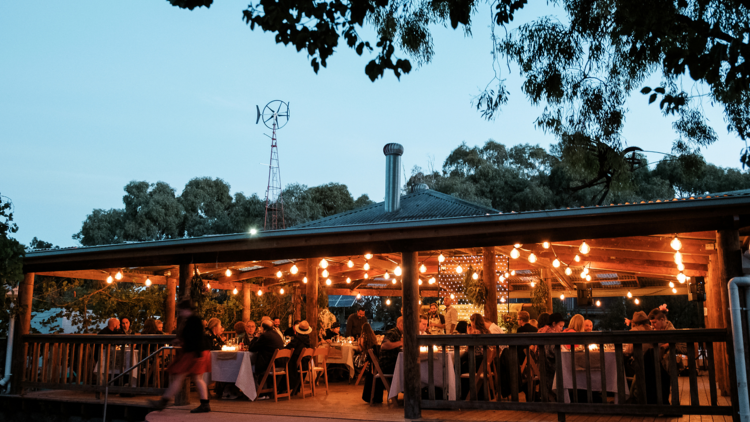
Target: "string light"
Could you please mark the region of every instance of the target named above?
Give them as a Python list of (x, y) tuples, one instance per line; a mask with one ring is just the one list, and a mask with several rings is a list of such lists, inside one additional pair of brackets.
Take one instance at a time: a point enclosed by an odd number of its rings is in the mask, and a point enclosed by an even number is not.
[(357, 300), (361, 299), (361, 294), (359, 293), (357, 293), (356, 298)]
[(512, 270), (511, 273), (512, 276), (515, 276), (516, 273), (515, 270)]
[(262, 288), (261, 290), (260, 288), (257, 292), (258, 297), (259, 296), (262, 296), (263, 294)]
[(678, 237), (676, 235), (671, 242), (670, 245), (675, 251), (679, 251), (681, 249), (682, 245), (682, 244)]
[(675, 286), (675, 285), (674, 283), (670, 281), (669, 283), (669, 287), (672, 288), (676, 287)]
[(519, 249), (514, 248), (511, 252), (510, 254), (511, 258), (516, 259), (520, 257), (520, 252), (517, 250)]
[(294, 275), (298, 273), (298, 267), (295, 265), (293, 265), (290, 269), (290, 273)]
[(596, 301), (596, 306), (599, 307), (601, 306), (601, 301), (599, 300)]
[(367, 260), (371, 259), (374, 256), (370, 253), (367, 253), (364, 255)]
[(386, 305), (390, 305), (391, 304), (391, 300), (389, 299), (386, 300)]
[(210, 282), (207, 282), (206, 287), (206, 288), (210, 290), (211, 289)]
[(394, 274), (397, 276), (401, 276), (402, 272), (402, 270), (400, 266), (397, 266), (394, 270)]
[(253, 228), (252, 227), (249, 231), (250, 234), (253, 235), (257, 234), (257, 229)]
[(441, 252), (440, 255), (438, 257), (438, 261), (439, 263), (443, 263), (445, 261), (445, 257)]
[(637, 306), (640, 302), (640, 301), (637, 297), (634, 301), (634, 302)]
[(351, 278), (349, 277), (346, 278), (346, 283), (349, 284), (351, 283)]
[(151, 286), (152, 284), (152, 282), (148, 276), (145, 282), (146, 287), (147, 286)]
[(579, 255), (575, 255), (574, 260), (576, 262), (580, 262), (581, 260), (581, 259)]
[[(499, 278), (499, 281), (503, 282), (504, 280), (505, 282), (505, 277), (501, 275)], [(476, 276), (476, 273), (475, 274)], [(477, 277), (478, 279), (478, 276)]]
[(456, 273), (461, 274), (463, 271), (463, 269), (460, 264), (458, 266), (457, 264), (456, 270), (455, 268)]
[(579, 250), (580, 252), (585, 255), (589, 253), (590, 251), (590, 247), (585, 241), (580, 245)]
[(354, 264), (352, 260), (350, 258), (347, 263), (348, 268), (353, 268)]
[(629, 291), (628, 291), (626, 296), (629, 298), (632, 298), (632, 293)]
[(328, 267), (328, 263), (327, 260), (323, 259), (322, 259), (319, 265), (320, 267), (325, 269), (326, 268)]
[(364, 278), (364, 279), (368, 279), (369, 277), (368, 273), (366, 272), (365, 271)]
[(421, 273), (425, 273), (427, 270), (426, 266), (423, 263), (420, 267), (420, 271)]
[(586, 280), (590, 282), (592, 280), (591, 275), (587, 274), (586, 276)]
[(455, 295), (452, 293), (451, 292), (450, 297), (451, 299), (455, 299)]
[(500, 301), (500, 302), (505, 303), (506, 301), (505, 297), (503, 296), (501, 296)]
[(675, 293), (677, 293), (677, 289), (676, 288), (672, 288), (672, 292)]
[(543, 248), (545, 249), (549, 249), (550, 245), (551, 244), (547, 241), (543, 242)]
[(325, 269), (321, 273), (323, 277), (327, 277), (329, 276), (329, 272)]
[(474, 280), (478, 280), (479, 276), (478, 273), (474, 272), (472, 275), (472, 279)]
[(533, 280), (531, 283), (530, 281), (530, 285), (533, 289), (534, 288), (536, 284)]
[(325, 282), (327, 286), (330, 286), (332, 283), (331, 279), (329, 278), (325, 280), (327, 281)]
[(560, 300), (564, 300), (565, 298), (565, 297), (564, 293), (560, 295)]
[(509, 278), (510, 275), (507, 271), (506, 273), (505, 271), (504, 276), (506, 279)]
[(236, 287), (234, 288), (232, 293), (235, 295), (239, 294), (238, 293), (238, 289)]
[(677, 266), (678, 271), (684, 271), (685, 269), (685, 267), (683, 263), (678, 263)]
[(303, 278), (303, 282), (305, 285), (308, 281), (308, 278), (306, 277)]
[(110, 284), (113, 282), (113, 277), (110, 275), (109, 275), (106, 280), (107, 283)]
[(433, 277), (428, 280), (428, 284), (430, 284), (431, 285), (436, 283), (436, 281), (435, 277)]
[(523, 245), (519, 243), (515, 243), (514, 246), (516, 248), (521, 248)]
[(570, 276), (572, 273), (572, 269), (570, 267), (566, 267), (565, 272), (566, 275)]
[(370, 266), (368, 262), (366, 262), (363, 267), (366, 271), (370, 269)]
[(383, 277), (387, 280), (390, 279), (390, 276), (388, 272), (386, 271)]
[(397, 279), (394, 278), (392, 281), (392, 285), (393, 283), (394, 285), (397, 283)]
[(115, 276), (115, 279), (119, 281), (120, 280), (121, 280), (123, 276), (122, 272), (118, 270), (118, 271)]
[(587, 274), (584, 268), (584, 271), (581, 272), (580, 277), (582, 279), (584, 279), (585, 278)]
[(678, 264), (683, 262), (682, 255), (679, 251), (674, 253), (674, 262)]
[(677, 275), (677, 279), (681, 284), (685, 283), (686, 279), (685, 273), (681, 272)]
[(559, 259), (556, 258), (552, 263), (553, 267), (557, 268), (560, 267), (560, 263)]
[(228, 277), (229, 277), (233, 274), (232, 273), (231, 269), (227, 269), (225, 272), (225, 276)]
[(423, 283), (424, 282), (420, 279), (418, 279), (418, 285), (422, 285)]
[(531, 263), (535, 263), (537, 260), (537, 258), (535, 254), (533, 253), (531, 253), (528, 258), (529, 262)]
[(279, 269), (276, 274), (277, 278), (281, 278), (283, 274)]
[(279, 293), (279, 294), (283, 295), (285, 292), (284, 288), (280, 288)]

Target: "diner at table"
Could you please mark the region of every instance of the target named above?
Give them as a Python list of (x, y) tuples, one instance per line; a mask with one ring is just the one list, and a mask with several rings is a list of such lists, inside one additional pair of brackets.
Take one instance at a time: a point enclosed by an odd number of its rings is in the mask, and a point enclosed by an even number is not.
[[(312, 329), (305, 319), (293, 327), (294, 332), (294, 336), (284, 348), (294, 350), (288, 364), (289, 372), (290, 391), (292, 395), (296, 394), (299, 390), (301, 382), (300, 373), (298, 372), (297, 361), (304, 348), (311, 348), (311, 343), (310, 334), (312, 333)], [(305, 358), (306, 361), (303, 362), (303, 368), (306, 368), (309, 363), (309, 358)]]
[[(403, 345), (403, 317), (397, 317), (396, 326), (387, 332), (380, 347), (380, 352), (378, 358), (380, 367), (384, 374), (393, 374), (395, 369), (399, 354)], [(382, 403), (383, 397), (384, 385), (380, 379), (375, 382), (373, 403)], [(373, 375), (371, 372), (366, 379), (362, 399), (368, 402), (370, 401)]]
[(270, 364), (276, 350), (284, 348), (283, 339), (274, 328), (273, 323), (270, 319), (264, 320), (261, 325), (262, 333), (248, 346), (248, 351), (256, 353), (256, 362), (254, 370), (256, 378), (262, 377)]

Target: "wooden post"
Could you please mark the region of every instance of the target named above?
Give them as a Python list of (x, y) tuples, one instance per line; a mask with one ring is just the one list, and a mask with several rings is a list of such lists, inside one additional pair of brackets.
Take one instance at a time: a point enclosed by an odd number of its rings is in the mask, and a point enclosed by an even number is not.
[(12, 394), (20, 394), (22, 390), (20, 380), (24, 370), (25, 356), (23, 356), (24, 346), (22, 336), (30, 333), (30, 325), (34, 285), (34, 273), (25, 273), (23, 281), (20, 283), (18, 291), (18, 303), (20, 308), (15, 321), (13, 348), (12, 373), (13, 374), (11, 388)]
[(243, 300), (242, 321), (245, 323), (249, 322), (251, 318), (252, 291), (249, 283), (243, 283), (242, 291), (243, 295)]
[[(710, 255), (706, 280), (706, 289), (707, 299), (706, 303), (708, 310), (708, 320), (707, 327), (714, 329), (726, 329), (724, 322), (722, 307), (722, 300), (718, 260), (717, 255)], [(730, 396), (729, 376), (727, 372), (726, 352), (725, 343), (714, 343), (714, 363), (717, 383), (721, 392), (722, 396)]]
[(421, 381), (419, 355), (419, 346), (417, 342), (417, 338), (419, 323), (419, 313), (418, 304), (419, 296), (418, 283), (419, 277), (417, 252), (403, 252), (402, 257), (403, 275), (402, 286), (403, 326), (404, 324), (403, 341), (404, 375), (404, 414), (406, 419), (421, 419)]
[[(738, 230), (718, 230), (716, 236), (717, 261), (719, 269), (719, 277), (723, 312), (720, 313), (724, 320), (725, 327), (731, 330), (731, 314), (729, 308), (728, 283), (733, 277), (743, 276), (742, 267), (742, 262), (739, 235)], [(727, 351), (727, 365), (729, 377), (731, 403), (735, 414), (738, 412), (736, 378), (732, 338), (729, 334), (726, 345)], [(740, 295), (740, 305), (743, 309), (747, 306), (744, 299), (744, 295)]]
[(548, 292), (547, 297), (547, 302), (546, 311), (549, 315), (553, 313), (552, 290), (552, 284), (551, 280), (547, 275), (547, 270), (544, 268), (540, 268), (540, 283), (545, 283)]
[(306, 273), (308, 280), (306, 292), (306, 319), (313, 331), (310, 336), (312, 349), (313, 348), (317, 347), (318, 341), (318, 266), (319, 260), (310, 258), (306, 259), (307, 269)]
[(166, 290), (165, 309), (163, 332), (168, 333), (174, 333), (176, 328), (176, 319), (175, 306), (177, 298), (176, 295), (176, 288), (179, 278), (172, 275), (167, 278)]
[(487, 289), (487, 294), (484, 315), (485, 313), (485, 318), (497, 324), (498, 323), (497, 306), (497, 276), (495, 254), (494, 248), (490, 247), (483, 247), (483, 281)]
[(294, 286), (293, 297), (293, 321), (297, 321), (301, 320), (302, 292), (302, 287), (300, 281)]
[(179, 300), (186, 298), (190, 298), (190, 282), (193, 276), (194, 269), (192, 264), (182, 263), (179, 266)]

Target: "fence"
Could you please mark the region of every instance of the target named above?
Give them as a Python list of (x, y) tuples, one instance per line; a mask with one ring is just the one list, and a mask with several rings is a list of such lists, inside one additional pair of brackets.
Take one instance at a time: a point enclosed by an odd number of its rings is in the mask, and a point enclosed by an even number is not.
[[(103, 392), (108, 380), (123, 372), (162, 346), (167, 345), (175, 339), (175, 335), (102, 335), (68, 334), (36, 335), (23, 335), (23, 370), (21, 376), (21, 387), (23, 392), (34, 389), (56, 389)], [(174, 357), (174, 350), (164, 350), (153, 357), (130, 375), (120, 378), (114, 385), (109, 387), (110, 393), (160, 394), (164, 392), (169, 382), (166, 368)]]
[[(727, 330), (700, 330), (492, 335), (453, 335), (419, 336), (420, 360), (427, 359), (421, 370), (427, 372), (427, 398), (420, 401), (423, 409), (480, 409), (521, 410), (566, 413), (650, 415), (669, 414), (712, 415), (732, 415), (732, 406), (720, 405), (717, 394), (714, 343), (726, 343)], [(689, 383), (686, 403), (682, 403), (678, 370), (678, 349), (686, 354)], [(708, 372), (708, 396), (701, 403), (698, 382), (698, 352)], [(462, 378), (469, 391), (462, 392)], [(628, 377), (626, 369), (632, 369), (634, 377)], [(436, 383), (442, 388), (442, 395), (437, 394)], [(456, 382), (452, 387), (448, 379), (454, 377)], [(522, 392), (526, 401), (518, 400)]]

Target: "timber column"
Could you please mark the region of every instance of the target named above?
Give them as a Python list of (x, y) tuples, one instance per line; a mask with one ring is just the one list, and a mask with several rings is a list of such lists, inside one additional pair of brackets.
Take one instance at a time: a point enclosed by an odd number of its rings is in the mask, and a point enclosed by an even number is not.
[[(718, 260), (717, 255), (710, 255), (706, 280), (706, 303), (708, 311), (707, 322), (707, 327), (713, 329), (725, 329), (722, 302), (721, 288)], [(717, 383), (722, 396), (729, 396), (730, 392), (729, 377), (727, 372), (726, 353), (725, 343), (721, 342), (719, 343), (714, 343), (714, 364)]]
[(251, 309), (252, 291), (249, 283), (243, 283), (242, 291), (243, 295), (243, 301), (242, 320), (245, 324), (250, 321), (251, 317)]
[(306, 260), (307, 268), (306, 274), (308, 280), (306, 292), (306, 319), (313, 331), (311, 334), (310, 339), (311, 347), (313, 348), (317, 347), (318, 341), (318, 273), (317, 269), (319, 261), (313, 258), (309, 258)]
[(176, 299), (176, 290), (178, 282), (178, 278), (173, 275), (167, 276), (166, 285), (165, 316), (164, 317), (164, 333), (174, 333), (176, 328), (175, 309)]
[(301, 316), (301, 310), (302, 302), (301, 304), (302, 294), (302, 283), (298, 281), (294, 287), (293, 294), (293, 321), (297, 321), (302, 319)]
[(546, 312), (551, 315), (553, 313), (552, 290), (552, 284), (551, 280), (547, 276), (547, 270), (544, 268), (540, 268), (540, 283), (544, 283), (547, 289)]
[[(735, 277), (742, 276), (742, 261), (739, 234), (737, 230), (719, 230), (716, 234), (717, 261), (719, 269), (719, 278), (723, 312), (721, 313), (724, 320), (724, 326), (731, 331), (731, 314), (729, 308), (728, 285), (729, 280)], [(728, 369), (730, 386), (736, 386), (736, 379), (735, 364), (732, 336), (729, 335), (726, 342), (727, 353)], [(731, 401), (734, 413), (737, 414), (738, 408), (737, 388), (730, 388), (731, 397)], [(744, 295), (740, 295), (739, 299), (741, 308), (746, 308)]]
[(418, 283), (419, 277), (417, 252), (403, 252), (402, 257), (403, 272), (402, 289), (403, 323), (404, 327), (403, 338), (404, 380), (404, 418), (409, 419), (421, 419), (421, 380), (419, 356), (419, 346), (417, 340), (419, 321), (419, 313), (418, 304), (419, 296)]
[(18, 303), (20, 307), (19, 311), (16, 317), (13, 342), (14, 346), (12, 365), (12, 373), (13, 375), (11, 389), (11, 393), (16, 394), (21, 394), (21, 386), (20, 381), (23, 373), (25, 360), (24, 351), (24, 345), (22, 337), (30, 332), (30, 325), (34, 285), (35, 273), (25, 273), (23, 281), (20, 283), (18, 291)]
[(485, 318), (497, 324), (498, 320), (497, 309), (497, 276), (495, 255), (495, 251), (493, 247), (483, 247), (483, 281), (487, 289), (487, 294), (485, 306)]
[[(192, 264), (182, 263), (179, 266), (179, 292), (178, 301), (186, 299), (190, 299), (190, 282), (194, 271), (194, 267)], [(191, 381), (189, 376), (184, 381), (183, 387), (175, 396), (174, 401), (175, 405), (190, 405), (190, 385)]]

